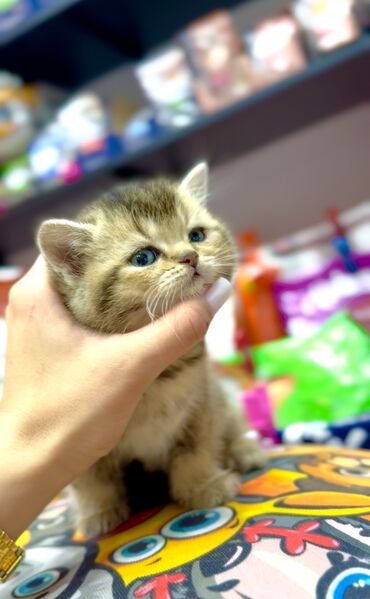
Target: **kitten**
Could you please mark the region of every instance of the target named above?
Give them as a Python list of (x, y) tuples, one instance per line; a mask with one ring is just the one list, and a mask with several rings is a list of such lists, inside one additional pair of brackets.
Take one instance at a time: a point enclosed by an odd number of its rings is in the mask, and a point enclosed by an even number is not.
[[(138, 185), (132, 184), (115, 189), (82, 211), (76, 221), (50, 219), (41, 225), (38, 235), (38, 245), (47, 263), (52, 279), (66, 306), (78, 322), (92, 329), (107, 333), (121, 333), (134, 330), (163, 314), (176, 303), (204, 292), (205, 286), (212, 284), (221, 276), (231, 278), (236, 261), (234, 246), (229, 231), (206, 210), (205, 202), (208, 190), (208, 170), (204, 163), (192, 169), (179, 186), (164, 180), (154, 180)], [(246, 438), (243, 419), (229, 407), (207, 361), (204, 343), (200, 343), (161, 374), (146, 392), (120, 442), (114, 449), (75, 481), (72, 486), (78, 505), (81, 530), (88, 536), (105, 533), (130, 516), (122, 474), (125, 467), (134, 460), (140, 460), (148, 471), (161, 470), (167, 473), (172, 498), (187, 508), (201, 508), (217, 506), (233, 498), (239, 489), (239, 474), (264, 464), (265, 456), (257, 445)]]

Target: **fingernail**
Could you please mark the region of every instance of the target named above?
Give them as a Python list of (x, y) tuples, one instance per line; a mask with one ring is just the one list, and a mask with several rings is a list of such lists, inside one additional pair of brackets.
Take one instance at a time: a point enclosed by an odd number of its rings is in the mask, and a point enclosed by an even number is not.
[(224, 278), (219, 278), (216, 282), (206, 294), (205, 299), (209, 306), (213, 314), (215, 314), (225, 302), (227, 300), (231, 293), (232, 286), (230, 282)]

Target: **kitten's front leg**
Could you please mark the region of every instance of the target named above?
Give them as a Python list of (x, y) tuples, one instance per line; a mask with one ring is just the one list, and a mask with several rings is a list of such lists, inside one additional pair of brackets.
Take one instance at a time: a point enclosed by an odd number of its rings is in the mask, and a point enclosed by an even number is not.
[(238, 472), (244, 474), (252, 470), (262, 468), (267, 463), (267, 455), (258, 442), (246, 436), (247, 427), (239, 415), (234, 413), (231, 408), (228, 408), (228, 414), (229, 418), (226, 418), (225, 439), (225, 462)]
[(169, 476), (171, 495), (174, 499), (183, 506), (190, 509), (209, 508), (221, 505), (226, 502), (232, 500), (238, 493), (240, 486), (240, 479), (238, 475), (220, 467), (217, 462), (216, 457), (211, 452), (205, 451), (201, 446), (195, 450), (187, 452), (183, 451), (178, 453), (173, 458), (170, 465)]
[(100, 460), (74, 482), (70, 487), (77, 504), (78, 512), (78, 528), (87, 538), (103, 534), (115, 528), (129, 517), (129, 509), (124, 488), (122, 470), (110, 454)]

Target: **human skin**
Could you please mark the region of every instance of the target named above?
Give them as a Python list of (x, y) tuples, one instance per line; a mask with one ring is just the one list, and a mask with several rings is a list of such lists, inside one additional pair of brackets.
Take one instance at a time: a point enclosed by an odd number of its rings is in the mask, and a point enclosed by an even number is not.
[(6, 313), (7, 327), (7, 345), (3, 397), (0, 403), (0, 453), (2, 462), (0, 508), (0, 527), (12, 538), (16, 539), (53, 497), (117, 444), (144, 392), (161, 372), (203, 338), (213, 316), (229, 294), (230, 284), (222, 278), (205, 295), (176, 306), (162, 318), (139, 330), (123, 335), (103, 335), (83, 328), (73, 320), (50, 283), (43, 258), (38, 259), (28, 273), (12, 288)]

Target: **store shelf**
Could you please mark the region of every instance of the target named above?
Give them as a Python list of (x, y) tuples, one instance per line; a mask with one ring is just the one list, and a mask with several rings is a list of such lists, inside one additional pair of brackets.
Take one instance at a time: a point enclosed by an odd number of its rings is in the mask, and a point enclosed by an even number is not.
[(83, 1), (81, 0), (55, 0), (53, 4), (45, 8), (40, 10), (20, 23), (9, 31), (0, 35), (0, 47), (5, 47), (6, 45), (16, 41), (26, 34), (33, 30), (42, 24), (65, 11), (72, 6)]
[(71, 90), (77, 89), (102, 75), (131, 61), (140, 59), (153, 49), (164, 43), (169, 43), (178, 32), (194, 19), (217, 8), (231, 8), (239, 4), (242, 0), (202, 0), (202, 2), (175, 2), (171, 0), (159, 0), (152, 2), (144, 0), (80, 0), (55, 0), (54, 6), (24, 22), (0, 40), (1, 54), (1, 68), (16, 73), (26, 81), (44, 81)]
[(29, 243), (36, 222), (46, 214), (50, 215), (57, 206), (67, 197), (78, 196), (85, 188), (93, 186), (107, 174), (125, 175), (129, 172), (152, 174), (164, 173), (179, 174), (188, 168), (198, 159), (207, 158), (212, 166), (229, 160), (258, 148), (361, 103), (370, 101), (370, 36), (366, 35), (355, 43), (311, 63), (305, 70), (211, 116), (203, 117), (186, 129), (172, 131), (140, 148), (121, 155), (72, 185), (42, 192), (10, 208), (0, 219), (0, 249), (5, 253), (23, 243)]

